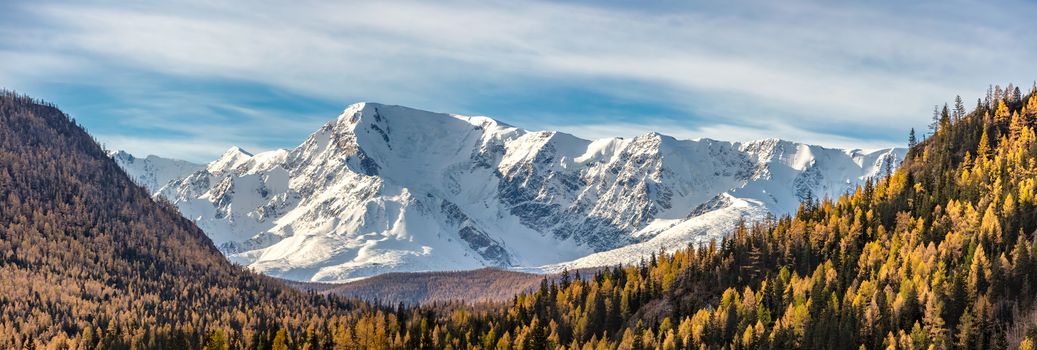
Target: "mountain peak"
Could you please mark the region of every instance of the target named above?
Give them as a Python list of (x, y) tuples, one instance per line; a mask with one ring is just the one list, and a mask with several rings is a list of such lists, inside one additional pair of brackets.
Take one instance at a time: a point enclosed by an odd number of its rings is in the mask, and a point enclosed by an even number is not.
[(219, 158), (208, 165), (208, 171), (215, 173), (219, 173), (236, 167), (253, 157), (253, 154), (237, 146), (232, 146), (222, 154)]
[(369, 116), (374, 118), (374, 122), (381, 123), (386, 120), (393, 120), (402, 119), (406, 122), (422, 119), (433, 121), (439, 121), (443, 118), (449, 122), (450, 119), (462, 120), (472, 125), (485, 127), (492, 126), (497, 126), (509, 128), (515, 127), (486, 116), (472, 116), (437, 112), (405, 106), (362, 101), (348, 105), (337, 118), (337, 123), (347, 122), (352, 125)]
[(129, 162), (133, 162), (135, 158), (132, 154), (129, 153), (124, 150), (109, 150), (107, 153), (109, 157), (117, 160), (121, 160)]
[(232, 146), (227, 150), (225, 151), (223, 155), (225, 156), (230, 155), (235, 155), (242, 154), (248, 156), (252, 156), (253, 154), (243, 149), (238, 146)]
[(348, 105), (338, 117), (328, 125), (337, 125), (336, 128), (346, 128), (352, 130), (359, 128), (361, 124), (368, 125), (363, 127), (370, 127), (369, 125), (373, 125), (384, 133), (384, 126), (376, 126), (385, 123), (390, 119), (404, 118), (409, 117), (415, 114), (439, 114), (422, 110), (414, 109), (407, 107), (362, 101)]
[[(353, 115), (358, 112), (362, 111), (368, 107), (369, 102), (364, 101), (360, 101), (347, 105), (341, 114), (339, 118), (347, 118)], [(371, 105), (377, 105), (376, 103)]]
[(753, 140), (745, 143), (743, 148), (750, 149), (758, 149), (762, 148), (767, 149), (772, 149), (776, 148), (780, 146), (784, 146), (798, 143), (786, 140), (772, 137), (768, 138)]

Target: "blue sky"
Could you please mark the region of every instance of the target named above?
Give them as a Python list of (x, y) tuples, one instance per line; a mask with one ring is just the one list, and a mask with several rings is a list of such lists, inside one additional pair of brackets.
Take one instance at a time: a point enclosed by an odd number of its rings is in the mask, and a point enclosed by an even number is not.
[(653, 130), (685, 139), (702, 137), (737, 141), (774, 137), (839, 147), (878, 147), (904, 144), (908, 128), (925, 128), (933, 105), (951, 100), (958, 94), (973, 102), (992, 83), (1013, 83), (1028, 89), (1037, 77), (1036, 4), (1032, 2), (864, 2), (860, 4), (790, 1), (659, 2), (581, 1), (574, 2), (456, 1), (418, 2), (251, 2), (173, 1), (158, 3), (102, 1), (52, 2), (0, 1), (0, 86), (54, 102), (75, 117), (110, 148), (206, 162), (234, 144), (253, 151), (292, 147), (351, 102), (371, 101), (460, 114), (487, 115), (527, 129), (565, 131), (587, 138), (631, 136)]

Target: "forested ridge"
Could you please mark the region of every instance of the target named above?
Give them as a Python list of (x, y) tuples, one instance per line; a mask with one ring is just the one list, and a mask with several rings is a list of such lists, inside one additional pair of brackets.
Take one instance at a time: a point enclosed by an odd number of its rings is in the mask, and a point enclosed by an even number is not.
[(311, 289), (321, 292), (367, 300), (376, 300), (380, 303), (396, 304), (401, 302), (407, 304), (424, 304), (462, 300), (469, 302), (481, 302), (485, 301), (496, 302), (507, 301), (520, 292), (535, 290), (541, 280), (556, 278), (556, 275), (544, 275), (491, 268), (483, 268), (475, 270), (461, 271), (409, 272), (387, 273), (343, 284), (304, 284), (301, 289)]
[(545, 279), (538, 290), (516, 296), (510, 303), (469, 306), (453, 303), (385, 308), (335, 297), (299, 292), (226, 262), (198, 229), (167, 204), (152, 202), (144, 191), (130, 182), (89, 136), (56, 108), (8, 93), (0, 97), (0, 277), (0, 347), (111, 348), (409, 349), (428, 348), (479, 349), (676, 349), (680, 348), (743, 349), (827, 348), (974, 349), (1033, 348), (1037, 332), (1037, 135), (1037, 94), (997, 87), (968, 111), (963, 100), (936, 110), (931, 135), (919, 142), (911, 132), (910, 150), (901, 167), (838, 198), (804, 202), (794, 216), (741, 225), (724, 242), (649, 257), (639, 265), (604, 269), (588, 278)]
[(660, 255), (643, 264), (604, 272), (589, 283), (578, 282), (521, 297), (510, 309), (509, 314), (531, 314), (529, 323), (550, 323), (548, 339), (556, 344), (629, 348), (860, 348), (965, 349), (1032, 348), (1035, 329), (1034, 293), (1037, 289), (1034, 265), (1037, 254), (1037, 208), (1034, 128), (1037, 124), (1037, 94), (1021, 95), (1018, 89), (997, 87), (969, 113), (960, 98), (934, 113), (933, 135), (919, 144), (911, 131), (909, 153), (900, 170), (876, 179), (839, 198), (805, 202), (794, 216), (738, 227), (733, 235), (718, 245)]
[[(81, 127), (53, 106), (5, 91), (0, 98), (0, 348), (12, 349), (41, 347), (87, 349), (130, 348), (202, 348), (206, 343), (219, 349), (222, 344), (237, 347), (269, 346), (278, 332), (300, 332), (311, 325), (331, 326), (351, 313), (362, 312), (365, 306), (337, 299), (311, 296), (290, 289), (271, 279), (249, 272), (226, 261), (200, 229), (179, 215), (173, 206), (152, 201), (147, 192), (133, 183)], [(320, 322), (310, 320), (320, 314)]]

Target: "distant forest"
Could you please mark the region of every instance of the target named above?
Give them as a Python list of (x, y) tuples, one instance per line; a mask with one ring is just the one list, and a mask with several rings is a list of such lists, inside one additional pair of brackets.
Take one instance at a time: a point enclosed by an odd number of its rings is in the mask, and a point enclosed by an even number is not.
[(411, 273), (387, 273), (344, 284), (328, 284), (291, 282), (296, 288), (373, 301), (377, 303), (393, 305), (401, 303), (413, 305), (463, 300), (467, 302), (503, 302), (512, 300), (518, 293), (533, 291), (543, 282), (561, 277), (556, 275), (542, 275), (489, 268), (467, 271), (454, 271)]
[(379, 305), (313, 291), (302, 292), (227, 262), (200, 230), (168, 204), (155, 202), (126, 176), (85, 131), (54, 106), (8, 92), (0, 97), (0, 348), (109, 349), (638, 349), (1034, 349), (1037, 321), (1037, 88), (1023, 95), (1018, 87), (994, 87), (970, 109), (960, 99), (936, 109), (928, 136), (908, 135), (909, 153), (899, 169), (869, 181), (840, 198), (806, 201), (794, 215), (739, 226), (722, 242), (653, 255), (640, 264), (605, 268), (583, 280), (567, 275), (539, 283), (539, 287), (499, 303), (443, 303), (421, 306)]

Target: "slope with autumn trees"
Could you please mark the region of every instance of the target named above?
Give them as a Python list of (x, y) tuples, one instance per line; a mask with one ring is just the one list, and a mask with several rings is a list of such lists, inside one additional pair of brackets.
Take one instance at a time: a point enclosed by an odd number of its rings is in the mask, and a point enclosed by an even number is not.
[[(365, 306), (331, 298), (309, 296), (229, 263), (213, 246), (206, 236), (168, 204), (153, 202), (147, 192), (133, 183), (81, 127), (53, 106), (8, 92), (0, 92), (0, 349), (41, 348), (103, 349), (114, 348), (249, 348), (272, 344), (278, 332), (302, 331), (315, 325), (331, 327), (352, 312), (363, 312)], [(320, 314), (320, 322), (310, 320)]]
[(549, 346), (635, 349), (718, 348), (740, 349), (767, 348), (1032, 349), (1037, 330), (1035, 258), (1037, 254), (1037, 139), (1037, 93), (1022, 96), (1017, 89), (997, 89), (968, 114), (959, 99), (956, 108), (938, 109), (933, 135), (919, 144), (914, 141), (902, 168), (836, 199), (804, 203), (794, 216), (740, 227), (722, 244), (654, 256), (642, 265), (606, 270), (588, 282), (577, 281), (559, 286), (546, 286), (534, 294), (520, 296), (507, 312), (523, 324), (508, 331), (524, 340), (543, 335)]
[(603, 269), (586, 279), (564, 275), (506, 303), (471, 306), (455, 303), (386, 309), (321, 295), (300, 293), (226, 263), (197, 228), (179, 217), (169, 205), (150, 201), (142, 189), (132, 184), (87, 134), (54, 108), (6, 93), (0, 101), (0, 223), (0, 283), (0, 347), (49, 345), (88, 348), (167, 348), (384, 349), (672, 349), (687, 348), (736, 349), (837, 348), (952, 349), (1033, 349), (1037, 328), (1037, 233), (1037, 94), (997, 89), (968, 113), (962, 103), (938, 111), (933, 135), (913, 145), (901, 168), (835, 199), (803, 203), (794, 216), (741, 225), (722, 243), (651, 256), (639, 265)]

